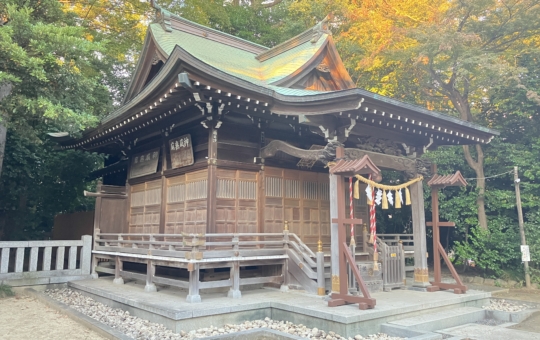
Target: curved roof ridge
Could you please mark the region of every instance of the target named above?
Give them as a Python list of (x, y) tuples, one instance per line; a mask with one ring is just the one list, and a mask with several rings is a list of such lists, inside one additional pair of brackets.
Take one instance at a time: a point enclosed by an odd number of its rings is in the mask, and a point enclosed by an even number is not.
[(156, 0), (151, 0), (151, 6), (157, 11), (156, 22), (160, 23), (166, 31), (170, 32), (173, 29), (196, 35), (218, 42), (233, 46), (255, 54), (262, 54), (270, 48), (235, 36), (197, 23), (184, 18), (179, 15), (170, 12), (157, 4)]
[(314, 26), (296, 36), (261, 53), (257, 55), (256, 59), (262, 62), (309, 41), (314, 44), (325, 34), (328, 36), (332, 35), (331, 31), (328, 28), (328, 22), (330, 17), (328, 14), (324, 19)]

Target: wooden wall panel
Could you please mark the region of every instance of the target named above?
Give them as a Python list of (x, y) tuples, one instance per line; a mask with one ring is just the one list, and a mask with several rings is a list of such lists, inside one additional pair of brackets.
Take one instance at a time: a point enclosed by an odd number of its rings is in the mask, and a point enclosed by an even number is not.
[(130, 214), (129, 233), (159, 233), (160, 216), (161, 206), (162, 183), (161, 179), (131, 186), (130, 191), (131, 198), (130, 201)]
[(257, 189), (258, 173), (245, 171), (235, 170), (217, 169), (217, 185), (216, 196), (217, 200), (216, 207), (216, 229), (218, 233), (252, 233), (257, 232), (258, 228), (257, 219)]
[(264, 232), (282, 232), (284, 227), (284, 221), (289, 221), (289, 230), (302, 238), (305, 243), (315, 248), (319, 238), (324, 242), (329, 243), (330, 218), (329, 209), (329, 179), (327, 174), (304, 171), (265, 167), (265, 174)]
[(166, 210), (165, 233), (170, 234), (193, 233), (206, 233), (206, 224), (207, 170), (203, 170), (187, 174), (169, 178), (167, 180), (167, 195)]

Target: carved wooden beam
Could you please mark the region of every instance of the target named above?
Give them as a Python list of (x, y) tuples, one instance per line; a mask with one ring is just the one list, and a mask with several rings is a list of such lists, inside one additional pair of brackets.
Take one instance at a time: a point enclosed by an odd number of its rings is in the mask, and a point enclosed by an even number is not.
[[(381, 169), (401, 171), (405, 172), (408, 178), (412, 178), (419, 174), (429, 177), (430, 172), (425, 160), (412, 159), (404, 157), (389, 155), (352, 148), (345, 148), (345, 159), (360, 159), (366, 155), (370, 158), (375, 165)], [(283, 141), (274, 140), (265, 147), (261, 149), (261, 158), (268, 158), (273, 157), (279, 151), (283, 152), (294, 157), (312, 160), (318, 160), (325, 164), (331, 161), (335, 160), (336, 155), (335, 150), (341, 144), (336, 142), (330, 142), (324, 149), (318, 150), (306, 150), (295, 147)]]
[(325, 164), (334, 159), (335, 157), (335, 147), (332, 147), (333, 143), (329, 143), (324, 149), (318, 150), (307, 150), (295, 147), (285, 142), (277, 140), (272, 140), (268, 145), (261, 149), (261, 158), (267, 158), (274, 157), (277, 152), (280, 151), (294, 157), (310, 160), (319, 160)]

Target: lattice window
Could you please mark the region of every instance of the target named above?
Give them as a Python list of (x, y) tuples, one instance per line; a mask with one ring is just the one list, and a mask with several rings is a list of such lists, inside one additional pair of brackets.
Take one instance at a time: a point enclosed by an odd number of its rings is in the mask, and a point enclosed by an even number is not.
[(253, 181), (241, 181), (241, 179), (238, 183), (238, 199), (256, 200), (257, 198), (257, 183)]
[(286, 179), (285, 182), (285, 197), (288, 198), (300, 198), (300, 182), (301, 181), (297, 180)]
[(185, 200), (185, 184), (183, 183), (181, 184), (173, 185), (168, 187), (167, 196), (167, 203), (177, 203), (184, 202)]
[(186, 188), (187, 193), (186, 194), (186, 200), (190, 200), (205, 199), (207, 198), (207, 180), (206, 179), (187, 183)]
[(317, 200), (318, 198), (318, 182), (305, 181), (304, 183), (303, 181), (303, 197), (304, 199), (313, 200)]
[(266, 196), (269, 197), (282, 197), (283, 193), (282, 187), (283, 185), (283, 180), (282, 178), (270, 177), (266, 177)]
[(236, 181), (233, 179), (218, 179), (217, 182), (217, 192), (216, 194), (217, 198), (227, 198), (232, 199), (236, 197)]
[(131, 202), (130, 206), (133, 207), (141, 207), (145, 205), (145, 192), (143, 191), (139, 191), (141, 192), (133, 192), (131, 196)]
[(326, 183), (322, 182), (324, 183), (319, 183), (319, 190), (320, 196), (319, 196), (321, 200), (328, 201), (330, 200), (329, 187), (329, 183)]
[(156, 188), (154, 189), (150, 189), (146, 190), (145, 195), (145, 205), (153, 205), (160, 204), (161, 202), (161, 193), (162, 189), (160, 188)]

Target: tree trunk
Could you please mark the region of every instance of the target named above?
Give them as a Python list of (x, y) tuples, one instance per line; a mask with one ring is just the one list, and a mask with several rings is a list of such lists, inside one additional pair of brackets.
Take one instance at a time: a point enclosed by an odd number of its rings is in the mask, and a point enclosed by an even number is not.
[(477, 144), (476, 146), (477, 156), (477, 161), (474, 161), (470, 152), (469, 146), (463, 146), (465, 157), (468, 164), (475, 172), (477, 178), (476, 182), (477, 196), (476, 202), (478, 210), (477, 217), (478, 215), (478, 223), (481, 228), (487, 230), (488, 228), (487, 223), (487, 219), (485, 209), (485, 186), (484, 163), (484, 158), (483, 151), (481, 145)]
[[(485, 193), (484, 158), (482, 147), (480, 144), (476, 144), (477, 161), (475, 161), (472, 156), (468, 145), (463, 145), (464, 155), (467, 163), (475, 172), (477, 178), (476, 183), (476, 187), (478, 195), (476, 202), (478, 211), (477, 213), (479, 226), (483, 229), (488, 230), (485, 208)], [(468, 89), (467, 87), (462, 94), (454, 87), (455, 74), (451, 77), (449, 82), (443, 85), (443, 92), (449, 97), (457, 111), (460, 113), (460, 118), (466, 121), (472, 121), (472, 117), (470, 105), (468, 99)], [(436, 79), (441, 80), (436, 75)], [(432, 71), (434, 75), (436, 74)]]

